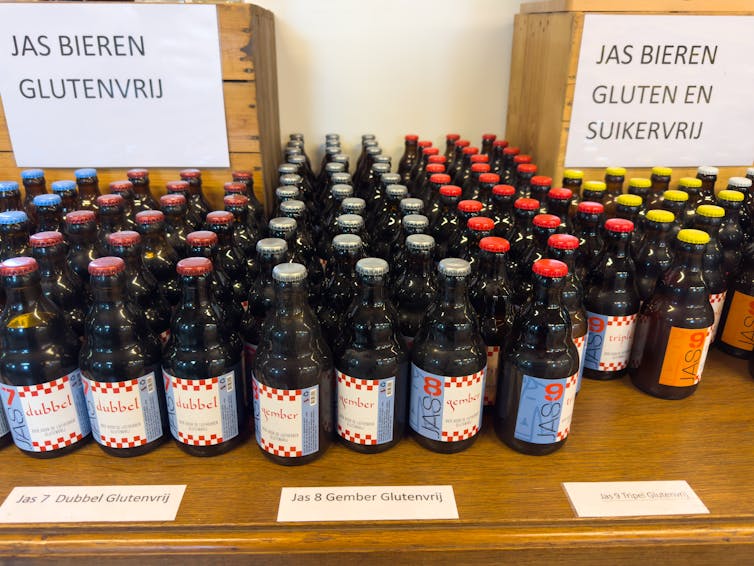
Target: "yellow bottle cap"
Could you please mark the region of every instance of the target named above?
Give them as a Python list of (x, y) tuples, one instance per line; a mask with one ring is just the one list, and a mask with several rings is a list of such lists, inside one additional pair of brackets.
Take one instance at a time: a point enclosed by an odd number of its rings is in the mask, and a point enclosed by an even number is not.
[(666, 210), (660, 209), (653, 209), (648, 211), (646, 215), (647, 220), (649, 221), (661, 223), (671, 223), (675, 221), (675, 215), (671, 212)]
[(665, 176), (670, 177), (672, 174), (672, 169), (668, 167), (663, 167), (657, 166), (652, 168), (651, 173), (652, 175), (657, 176)]
[(643, 204), (643, 199), (639, 195), (627, 194), (621, 194), (616, 198), (616, 203), (623, 206), (635, 207), (639, 207)]
[(697, 215), (714, 218), (724, 217), (725, 211), (722, 207), (714, 205), (705, 204), (697, 207), (696, 212)]
[(717, 195), (718, 199), (725, 201), (734, 202), (742, 202), (744, 199), (744, 195), (740, 191), (726, 189), (721, 191)]
[(606, 185), (603, 181), (591, 180), (583, 183), (583, 189), (593, 191), (606, 191)]
[(679, 241), (692, 244), (706, 244), (710, 241), (710, 236), (705, 232), (701, 230), (693, 229), (683, 229), (678, 232), (677, 237)]
[(584, 175), (583, 171), (579, 170), (571, 169), (566, 169), (563, 173), (563, 177), (567, 179), (583, 179)]
[(667, 190), (663, 192), (663, 199), (675, 202), (684, 202), (688, 200), (689, 196), (686, 192), (678, 190)]
[(634, 177), (629, 179), (629, 186), (636, 188), (651, 188), (651, 180), (647, 178)]
[(684, 177), (679, 180), (679, 186), (689, 188), (700, 188), (702, 185), (702, 180), (694, 177)]
[(605, 171), (605, 175), (608, 176), (620, 176), (625, 177), (626, 173), (626, 169), (622, 167), (607, 167)]

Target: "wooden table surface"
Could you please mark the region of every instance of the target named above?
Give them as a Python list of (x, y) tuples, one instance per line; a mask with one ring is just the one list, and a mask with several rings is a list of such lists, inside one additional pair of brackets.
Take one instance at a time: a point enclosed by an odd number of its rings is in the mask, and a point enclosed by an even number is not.
[[(349, 557), (371, 563), (508, 563), (631, 563), (650, 558), (667, 564), (754, 563), (754, 383), (744, 362), (713, 351), (697, 393), (683, 401), (662, 401), (635, 390), (629, 381), (585, 382), (577, 400), (570, 438), (562, 450), (545, 458), (519, 455), (500, 443), (488, 423), (474, 446), (458, 455), (441, 455), (424, 450), (410, 438), (382, 455), (361, 455), (335, 445), (319, 461), (303, 467), (285, 469), (266, 460), (252, 441), (223, 456), (209, 459), (190, 458), (169, 442), (147, 456), (124, 460), (104, 455), (94, 443), (77, 452), (55, 460), (37, 460), (21, 455), (13, 446), (0, 451), (0, 499), (15, 486), (146, 484), (188, 484), (175, 522), (155, 523), (107, 523), (24, 525), (0, 525), (0, 562), (21, 558), (59, 562), (132, 562), (153, 563), (157, 555), (184, 564), (270, 562), (321, 563)], [(415, 522), (275, 523), (282, 486), (419, 485), (453, 485), (460, 520)], [(687, 480), (709, 509), (711, 515), (608, 519), (576, 519), (561, 484), (568, 481), (619, 481), (623, 480)]]

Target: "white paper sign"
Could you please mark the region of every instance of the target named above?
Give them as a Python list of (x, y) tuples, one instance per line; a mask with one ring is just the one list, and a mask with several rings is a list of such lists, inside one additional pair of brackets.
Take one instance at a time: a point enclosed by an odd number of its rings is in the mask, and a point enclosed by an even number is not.
[(174, 521), (185, 490), (186, 485), (128, 485), (126, 486), (49, 486), (15, 487), (0, 507), (0, 523), (51, 523), (96, 522)]
[(683, 16), (586, 14), (584, 24), (565, 162), (566, 167), (647, 166), (696, 166), (700, 165), (735, 166), (750, 165), (754, 159), (754, 137), (744, 134), (754, 129), (754, 105), (750, 102), (754, 88), (754, 16)]
[(371, 520), (422, 520), (459, 519), (452, 485), (424, 486), (374, 486), (282, 488), (277, 520), (279, 522), (344, 521)]
[(620, 482), (570, 482), (562, 484), (578, 517), (610, 517), (697, 514), (709, 514), (708, 510), (686, 481), (624, 481)]
[(162, 167), (225, 167), (229, 166), (216, 9), (213, 5), (103, 4), (43, 3), (0, 5), (0, 91), (18, 167), (126, 167), (133, 166)]

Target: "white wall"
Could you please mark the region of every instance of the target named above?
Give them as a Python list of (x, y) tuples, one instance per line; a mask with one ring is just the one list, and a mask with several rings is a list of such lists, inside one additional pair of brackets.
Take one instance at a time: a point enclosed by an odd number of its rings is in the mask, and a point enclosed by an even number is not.
[(402, 151), (404, 133), (414, 133), (443, 145), (445, 133), (455, 131), (478, 145), (484, 132), (504, 135), (514, 14), (519, 10), (519, 0), (252, 0), (275, 14), (280, 108), (281, 138), (286, 141), (290, 132), (299, 131), (305, 134), (309, 156), (319, 160), (325, 133), (338, 132), (344, 146), (353, 156), (357, 155), (361, 133), (375, 133), (384, 151), (393, 155), (395, 164)]

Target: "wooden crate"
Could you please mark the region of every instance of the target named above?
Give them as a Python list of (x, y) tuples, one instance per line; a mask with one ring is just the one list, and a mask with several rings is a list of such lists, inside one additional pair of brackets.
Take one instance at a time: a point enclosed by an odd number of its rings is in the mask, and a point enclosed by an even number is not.
[[(262, 202), (272, 202), (273, 191), (277, 184), (277, 168), (280, 157), (280, 140), (275, 45), (273, 13), (252, 4), (217, 4), (221, 49), (221, 62), (230, 164), (231, 168), (207, 168), (202, 170), (203, 183), (208, 200), (215, 208), (222, 208), (223, 183), (231, 179), (231, 170), (244, 169), (254, 171), (255, 191)], [(19, 179), (21, 170), (16, 165), (3, 108), (0, 104), (0, 179)], [(156, 197), (165, 193), (165, 183), (179, 178), (178, 169), (150, 168), (151, 186)], [(106, 192), (107, 182), (125, 178), (125, 170), (121, 168), (98, 168), (101, 188)], [(45, 169), (48, 182), (60, 179), (73, 179), (73, 169)]]
[[(585, 13), (663, 14), (682, 13), (705, 14), (753, 14), (754, 5), (748, 0), (629, 0), (546, 0), (521, 3), (521, 13), (515, 16), (507, 116), (506, 137), (525, 152), (532, 154), (542, 174), (551, 175), (557, 185), (562, 179)], [(718, 188), (731, 176), (743, 175), (746, 169), (742, 167), (720, 167)], [(674, 167), (672, 163), (657, 163), (656, 165), (673, 167), (673, 178), (696, 175), (696, 167)], [(605, 170), (600, 168), (582, 168), (586, 179), (602, 179)], [(629, 168), (626, 177), (650, 177), (650, 168)], [(700, 163), (697, 165), (717, 165), (714, 163)], [(617, 162), (614, 166), (625, 165)]]

